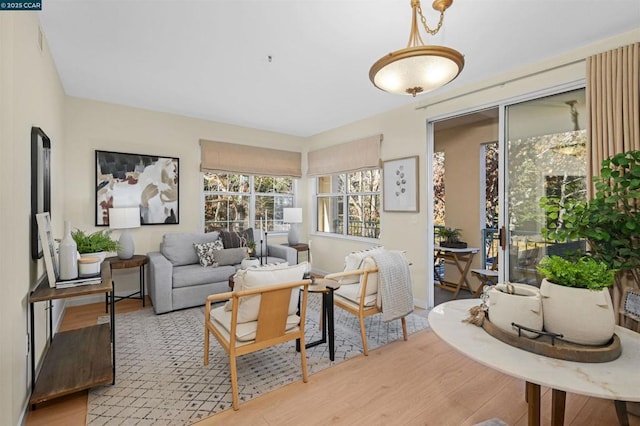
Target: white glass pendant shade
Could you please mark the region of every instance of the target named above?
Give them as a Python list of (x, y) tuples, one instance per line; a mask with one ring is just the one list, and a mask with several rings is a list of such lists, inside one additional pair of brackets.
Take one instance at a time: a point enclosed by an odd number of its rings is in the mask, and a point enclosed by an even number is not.
[(456, 78), (464, 67), (464, 57), (456, 50), (442, 46), (418, 46), (398, 50), (382, 57), (371, 67), (369, 75), (373, 84), (381, 90), (395, 94), (414, 95), (428, 92), (444, 85)]

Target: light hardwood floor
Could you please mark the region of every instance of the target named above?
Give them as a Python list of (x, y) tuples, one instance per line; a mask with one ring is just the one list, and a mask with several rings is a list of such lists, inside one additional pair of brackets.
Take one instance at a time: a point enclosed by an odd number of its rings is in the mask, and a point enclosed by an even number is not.
[[(328, 424), (353, 425), (470, 425), (496, 417), (511, 425), (527, 425), (527, 407), (524, 397), (524, 382), (486, 368), (456, 352), (428, 330), (409, 336), (408, 342), (398, 341), (371, 351), (369, 357), (359, 356), (310, 376), (308, 383), (296, 382), (240, 405), (240, 411), (227, 410), (200, 422), (197, 426), (218, 425), (323, 425)], [(82, 392), (44, 405), (29, 413), (26, 424), (30, 426), (84, 425), (86, 417), (87, 392)], [(567, 394), (565, 425), (596, 426), (618, 424), (612, 401), (571, 394)], [(104, 312), (104, 304), (95, 304), (68, 309), (62, 324), (63, 329), (71, 329), (94, 323)], [(543, 387), (542, 406), (543, 425), (550, 425), (551, 391)], [(140, 302), (125, 300), (117, 304), (116, 314), (141, 308)], [(631, 416), (630, 421), (631, 426), (640, 426), (640, 418)]]

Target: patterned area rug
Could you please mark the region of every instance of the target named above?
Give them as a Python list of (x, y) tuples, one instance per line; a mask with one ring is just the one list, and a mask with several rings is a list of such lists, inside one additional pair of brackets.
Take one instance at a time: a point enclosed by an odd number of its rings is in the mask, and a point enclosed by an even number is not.
[[(156, 316), (151, 308), (116, 316), (116, 385), (93, 388), (89, 393), (87, 425), (188, 425), (231, 407), (231, 389), (228, 356), (211, 336), (210, 363), (205, 368), (203, 359), (204, 307), (199, 307)], [(300, 359), (293, 341), (240, 357), (237, 364), (240, 404), (291, 382), (301, 380)], [(357, 318), (336, 307), (335, 312), (335, 361), (330, 362), (327, 343), (307, 349), (308, 373), (312, 374), (362, 353), (362, 345)], [(401, 321), (397, 320), (386, 323), (382, 321), (382, 315), (375, 315), (365, 320), (370, 350), (395, 340), (402, 339)], [(322, 338), (319, 328), (320, 294), (310, 294), (305, 334), (307, 343)], [(427, 318), (412, 314), (407, 317), (407, 327), (410, 334), (428, 327)]]

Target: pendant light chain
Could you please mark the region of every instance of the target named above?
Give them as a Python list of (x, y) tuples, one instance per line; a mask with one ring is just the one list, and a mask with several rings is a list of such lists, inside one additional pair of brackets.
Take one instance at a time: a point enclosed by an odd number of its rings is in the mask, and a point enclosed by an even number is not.
[(426, 32), (431, 35), (434, 35), (438, 33), (443, 23), (444, 15), (444, 10), (441, 11), (439, 21), (435, 29), (430, 29), (426, 21), (426, 19), (422, 12), (422, 9), (420, 3), (418, 3), (417, 8), (417, 10), (420, 16), (421, 21)]

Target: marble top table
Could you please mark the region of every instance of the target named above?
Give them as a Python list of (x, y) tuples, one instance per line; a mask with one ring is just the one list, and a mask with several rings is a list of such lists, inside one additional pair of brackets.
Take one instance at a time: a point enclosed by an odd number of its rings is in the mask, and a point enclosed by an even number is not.
[(621, 340), (622, 354), (618, 359), (604, 363), (584, 363), (565, 361), (531, 353), (506, 344), (491, 336), (480, 327), (462, 322), (471, 307), (479, 305), (480, 300), (456, 300), (436, 306), (429, 314), (428, 319), (430, 326), (437, 335), (455, 349), (472, 359), (486, 366), (506, 374), (526, 381), (529, 409), (529, 425), (540, 425), (540, 385), (553, 389), (552, 404), (552, 425), (562, 425), (564, 418), (564, 404), (566, 392), (613, 400), (616, 400), (616, 410), (621, 424), (628, 424), (625, 401), (640, 401), (640, 334), (624, 328), (617, 326), (615, 332)]

